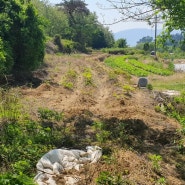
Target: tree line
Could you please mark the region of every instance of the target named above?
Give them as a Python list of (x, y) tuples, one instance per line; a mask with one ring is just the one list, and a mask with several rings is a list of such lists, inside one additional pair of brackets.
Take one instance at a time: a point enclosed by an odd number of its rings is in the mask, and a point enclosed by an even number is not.
[[(114, 43), (113, 35), (109, 28), (105, 27), (100, 23), (98, 22), (98, 18), (95, 13), (91, 13), (84, 1), (80, 0), (65, 0), (54, 6), (50, 4), (47, 0), (39, 1), (41, 0), (1, 0), (0, 3), (0, 74), (7, 74), (13, 72), (25, 71), (24, 72), (33, 70), (37, 68), (41, 65), (44, 57), (45, 41), (54, 37), (60, 42), (60, 39), (64, 39), (73, 42), (73, 47), (77, 50), (82, 52), (86, 51), (87, 46), (94, 49), (98, 49), (106, 47), (112, 47)], [(62, 42), (60, 46), (62, 51)], [(71, 49), (69, 45), (68, 50)]]
[[(113, 46), (118, 47), (125, 47), (127, 46), (125, 38), (115, 42), (112, 32), (106, 27), (98, 21), (97, 15), (89, 10), (84, 0), (61, 0), (61, 3), (55, 5), (51, 5), (48, 0), (1, 0), (0, 3), (0, 74), (3, 75), (16, 72), (25, 71), (23, 72), (31, 71), (39, 67), (43, 61), (45, 49), (45, 42), (52, 38), (62, 52), (70, 52), (74, 50), (85, 52), (88, 47), (95, 49), (108, 48)], [(131, 19), (142, 20), (152, 23), (154, 17), (157, 16), (165, 21), (165, 34), (161, 37), (161, 41), (167, 41), (167, 36), (172, 30), (177, 29), (184, 31), (185, 27), (184, 20), (185, 3), (184, 0), (180, 0), (176, 1), (172, 0), (159, 0), (155, 1), (151, 0), (135, 0), (131, 1), (127, 0), (123, 0), (115, 1), (107, 0), (112, 7), (108, 7), (119, 10), (122, 14), (122, 18), (120, 21)], [(66, 46), (61, 39), (67, 42)]]

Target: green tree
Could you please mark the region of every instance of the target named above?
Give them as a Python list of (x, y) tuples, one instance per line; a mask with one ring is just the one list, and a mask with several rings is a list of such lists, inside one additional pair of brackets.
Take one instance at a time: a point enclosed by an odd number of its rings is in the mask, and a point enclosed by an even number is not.
[(148, 43), (152, 42), (153, 38), (149, 36), (148, 36), (141, 38), (137, 43), (137, 44), (141, 43), (145, 43), (148, 42)]
[(127, 47), (127, 43), (126, 39), (121, 39), (123, 38), (119, 39), (115, 42), (115, 46), (119, 48), (126, 48)]
[(157, 10), (156, 13), (160, 12), (162, 15), (162, 19), (164, 19), (166, 23), (166, 27), (167, 27), (169, 31), (171, 31), (175, 29), (179, 29), (183, 30), (185, 27), (185, 23), (184, 25), (185, 19), (184, 15), (185, 9), (185, 0), (175, 0), (177, 1), (171, 0), (153, 0), (151, 1), (154, 10)]
[(42, 22), (30, 1), (18, 0), (11, 0), (9, 1), (1, 0), (0, 7), (0, 20), (1, 24), (0, 29), (0, 36), (2, 40), (5, 53), (5, 55), (9, 54), (9, 57), (7, 57), (7, 61), (12, 58), (12, 62), (7, 62), (8, 65), (5, 65), (6, 68), (5, 71), (7, 74), (10, 70), (15, 71), (29, 71), (34, 69), (38, 67), (42, 63), (44, 55), (44, 37), (43, 32), (41, 26), (42, 26)]
[(64, 0), (64, 2), (56, 5), (58, 6), (60, 10), (64, 11), (68, 17), (68, 19), (70, 30), (70, 38), (67, 39), (72, 39), (73, 41), (78, 42), (81, 46), (81, 50), (85, 50), (86, 36), (87, 36), (85, 31), (83, 30), (86, 29), (87, 24), (87, 20), (86, 18), (90, 13), (89, 9), (86, 6), (88, 5), (83, 2), (84, 1), (78, 0), (68, 0), (70, 1)]
[(24, 20), (24, 24), (20, 27), (20, 29), (17, 34), (21, 36), (20, 37), (21, 42), (16, 41), (15, 45), (15, 49), (17, 57), (15, 61), (15, 69), (28, 71), (33, 70), (40, 66), (43, 60), (44, 54), (44, 37), (42, 28), (39, 26), (42, 24), (38, 17), (38, 16), (32, 4), (28, 4), (25, 10), (24, 15), (25, 16)]
[(148, 42), (146, 43), (144, 43), (143, 49), (144, 51), (148, 51), (150, 47)]
[(51, 6), (47, 0), (40, 1), (38, 0), (32, 0), (33, 3), (36, 8), (37, 9), (40, 16), (44, 17), (45, 21), (45, 26), (44, 28), (45, 34), (51, 37), (52, 37), (58, 34), (63, 38), (65, 38), (69, 37), (70, 33), (70, 28), (68, 22), (68, 18), (66, 14), (62, 11), (61, 11), (55, 6)]
[[(55, 6), (50, 5), (47, 0), (40, 1), (38, 0), (32, 0), (40, 15), (42, 15), (45, 19), (46, 26), (44, 28), (46, 35), (51, 37), (55, 37), (55, 35), (60, 35), (63, 44), (65, 39), (72, 41), (75, 45), (75, 50), (81, 51), (85, 51), (87, 47), (91, 47), (97, 49), (113, 46), (114, 42), (113, 34), (108, 29), (98, 22), (98, 18), (96, 14), (89, 11), (86, 4), (81, 0), (66, 0), (60, 3)], [(64, 48), (63, 52), (66, 49)], [(70, 46), (71, 49), (74, 50)]]

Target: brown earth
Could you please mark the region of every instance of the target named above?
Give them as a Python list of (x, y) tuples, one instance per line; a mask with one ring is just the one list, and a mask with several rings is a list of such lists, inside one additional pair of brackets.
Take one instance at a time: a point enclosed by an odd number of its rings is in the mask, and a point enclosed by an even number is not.
[[(109, 171), (115, 177), (119, 175), (124, 178), (124, 184), (143, 185), (168, 184), (171, 185), (185, 185), (185, 157), (177, 152), (177, 146), (175, 142), (179, 140), (180, 136), (177, 132), (180, 127), (179, 123), (175, 120), (155, 111), (154, 107), (159, 103), (155, 101), (153, 92), (146, 89), (137, 89), (137, 78), (133, 77), (129, 78), (126, 74), (121, 74), (117, 73), (105, 65), (102, 61), (109, 55), (105, 54), (99, 54), (83, 55), (81, 54), (68, 56), (46, 55), (45, 62), (45, 66), (34, 74), (35, 78), (42, 80), (42, 84), (29, 84), (26, 86), (21, 86), (20, 89), (22, 96), (22, 101), (26, 108), (35, 119), (37, 118), (37, 111), (39, 107), (49, 108), (57, 111), (64, 112), (66, 123), (71, 124), (76, 124), (80, 120), (85, 122), (78, 127), (84, 129), (82, 133), (84, 138), (90, 133), (86, 124), (95, 120), (102, 120), (110, 124), (110, 129), (115, 124), (121, 122), (126, 122), (129, 135), (129, 144), (125, 147), (119, 147), (111, 143), (106, 146), (102, 145), (104, 148), (108, 147), (113, 149), (112, 153), (113, 157), (112, 162), (108, 163), (102, 160), (97, 164), (85, 167), (84, 171), (79, 172), (82, 178), (81, 184), (95, 184), (95, 180), (99, 175), (101, 171)], [(160, 164), (160, 171), (155, 171), (151, 160), (149, 160), (149, 154), (154, 154), (162, 156), (162, 160)], [(92, 78), (88, 84), (86, 77), (83, 73), (88, 70), (91, 72)], [(64, 88), (66, 81), (73, 83), (71, 89)], [(58, 178), (58, 184), (63, 184), (62, 176)], [(166, 183), (159, 182), (164, 177)], [(123, 88), (128, 85), (134, 89)], [(76, 71), (75, 75), (71, 75), (72, 71)]]

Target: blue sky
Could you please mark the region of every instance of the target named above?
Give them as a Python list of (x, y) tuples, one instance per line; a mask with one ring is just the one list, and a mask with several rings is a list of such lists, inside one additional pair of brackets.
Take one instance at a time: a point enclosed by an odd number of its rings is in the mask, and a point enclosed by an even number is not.
[[(121, 22), (116, 24), (110, 25), (109, 24), (113, 22), (115, 21), (113, 20), (119, 19), (120, 16), (117, 11), (104, 10), (100, 7), (103, 6), (107, 6), (110, 4), (105, 0), (98, 1), (96, 0), (85, 0), (85, 3), (88, 4), (88, 7), (91, 12), (96, 12), (96, 13), (98, 17), (99, 22), (108, 26), (110, 31), (111, 30), (114, 33), (125, 30), (137, 28), (144, 28), (153, 29), (147, 23), (141, 22)], [(62, 2), (61, 0), (50, 0), (48, 1), (52, 4), (56, 4)], [(160, 28), (162, 27), (160, 26), (159, 26)]]

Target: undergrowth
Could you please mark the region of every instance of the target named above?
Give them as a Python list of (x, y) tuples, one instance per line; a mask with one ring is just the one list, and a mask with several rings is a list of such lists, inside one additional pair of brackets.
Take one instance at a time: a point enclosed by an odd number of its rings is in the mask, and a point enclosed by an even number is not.
[(1, 170), (0, 179), (0, 184), (9, 185), (13, 185), (17, 184), (22, 185), (30, 185), (34, 184), (32, 177), (36, 174), (35, 167), (38, 160), (41, 156), (50, 150), (54, 148), (60, 147), (65, 144), (67, 145), (68, 139), (67, 141), (68, 136), (67, 131), (64, 126), (59, 127), (56, 123), (62, 122), (63, 117), (63, 113), (59, 113), (55, 111), (43, 108), (38, 109), (38, 121), (31, 120), (27, 114), (23, 113), (22, 106), (19, 101), (19, 95), (11, 90), (5, 89), (7, 90), (1, 89), (0, 94), (0, 136), (0, 172)]
[(160, 111), (169, 116), (174, 118), (180, 123), (182, 127), (178, 131), (182, 136), (179, 140), (175, 141), (174, 141), (178, 146), (179, 152), (183, 154), (185, 154), (185, 111), (184, 113), (185, 107), (185, 91), (183, 91), (182, 90), (181, 95), (173, 97), (169, 99), (165, 99), (167, 100), (161, 105), (156, 107), (157, 111)]

